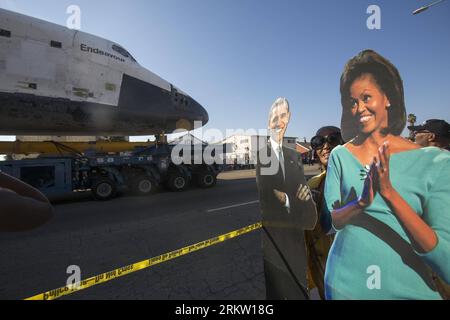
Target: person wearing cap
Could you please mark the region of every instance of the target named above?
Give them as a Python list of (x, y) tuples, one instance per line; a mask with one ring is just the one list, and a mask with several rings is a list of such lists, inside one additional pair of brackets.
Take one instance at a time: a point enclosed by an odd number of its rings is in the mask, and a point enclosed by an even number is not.
[(450, 151), (450, 126), (445, 120), (435, 119), (425, 121), (422, 125), (416, 126), (409, 126), (408, 129), (414, 132), (415, 142), (423, 147), (438, 147)]

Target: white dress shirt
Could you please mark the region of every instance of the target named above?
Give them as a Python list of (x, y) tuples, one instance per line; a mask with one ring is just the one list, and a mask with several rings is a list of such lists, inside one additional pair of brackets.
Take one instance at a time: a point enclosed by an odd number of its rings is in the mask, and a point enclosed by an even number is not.
[[(280, 165), (283, 175), (283, 181), (284, 183), (286, 179), (285, 172), (285, 167), (283, 149), (282, 143), (278, 144), (271, 136), (270, 138), (270, 142), (272, 150), (275, 154)], [(285, 206), (289, 214), (290, 210), (290, 203), (289, 198), (287, 194), (285, 194), (286, 198), (286, 201)]]

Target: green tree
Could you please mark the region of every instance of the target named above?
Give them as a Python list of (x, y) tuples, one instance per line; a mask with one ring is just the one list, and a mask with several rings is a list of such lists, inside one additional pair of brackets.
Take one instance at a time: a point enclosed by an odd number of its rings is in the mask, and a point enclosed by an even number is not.
[[(417, 121), (417, 116), (416, 118), (415, 114), (409, 114), (408, 116), (408, 120), (407, 120), (410, 126), (414, 126)], [(414, 131), (412, 130), (410, 130), (410, 139), (414, 139)]]

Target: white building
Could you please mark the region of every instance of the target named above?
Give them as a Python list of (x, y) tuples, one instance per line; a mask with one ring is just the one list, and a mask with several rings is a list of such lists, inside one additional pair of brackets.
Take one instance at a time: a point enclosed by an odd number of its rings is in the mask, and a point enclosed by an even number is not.
[[(228, 144), (229, 146), (227, 152), (227, 163), (234, 163), (235, 161), (239, 164), (250, 164), (255, 165), (257, 161), (258, 139), (263, 139), (263, 141), (267, 141), (268, 137), (263, 136), (251, 135), (233, 135), (220, 142), (220, 144)], [(284, 137), (284, 145), (291, 148), (295, 150), (296, 148), (296, 137)]]

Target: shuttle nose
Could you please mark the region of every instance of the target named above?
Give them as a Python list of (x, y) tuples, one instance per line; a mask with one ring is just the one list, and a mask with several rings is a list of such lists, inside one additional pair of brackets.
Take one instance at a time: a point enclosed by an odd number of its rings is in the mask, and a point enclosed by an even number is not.
[(181, 129), (190, 131), (204, 126), (209, 122), (209, 116), (207, 112), (203, 106), (193, 99), (189, 97), (185, 97), (182, 101), (182, 105), (175, 105), (175, 115), (174, 117), (176, 122), (175, 126), (176, 130)]
[(194, 112), (196, 116), (196, 121), (201, 121), (203, 126), (206, 125), (209, 121), (209, 116), (207, 112), (204, 107), (197, 102), (195, 100), (194, 107)]

